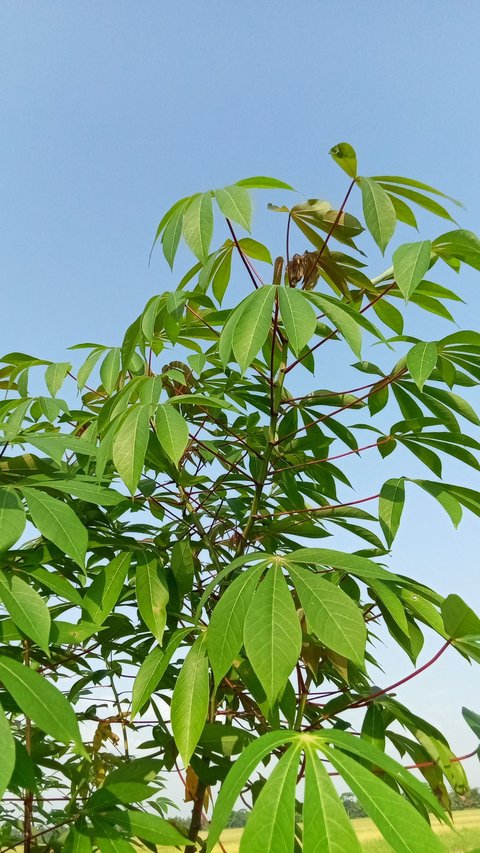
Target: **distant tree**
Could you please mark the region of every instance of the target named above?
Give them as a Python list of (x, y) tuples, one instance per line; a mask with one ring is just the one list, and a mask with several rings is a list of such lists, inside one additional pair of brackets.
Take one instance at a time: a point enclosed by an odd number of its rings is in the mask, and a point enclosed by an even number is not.
[(349, 817), (353, 819), (354, 818), (365, 817), (366, 813), (359, 803), (357, 799), (353, 794), (349, 793), (344, 793), (340, 795), (340, 797), (342, 802)]
[(462, 810), (476, 808), (480, 808), (480, 789), (475, 787), (470, 789), (467, 793), (460, 797), (455, 791), (450, 792), (450, 798), (452, 810)]
[(245, 826), (249, 813), (249, 809), (240, 809), (240, 810), (233, 811), (227, 823), (227, 827), (232, 828), (240, 828)]

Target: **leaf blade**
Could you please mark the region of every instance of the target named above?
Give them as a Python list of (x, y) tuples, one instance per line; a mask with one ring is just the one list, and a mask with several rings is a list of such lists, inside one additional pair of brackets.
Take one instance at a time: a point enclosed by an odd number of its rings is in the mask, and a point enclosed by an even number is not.
[(231, 185), (215, 191), (215, 197), (219, 208), (221, 212), (226, 218), (240, 225), (249, 232), (251, 231), (252, 207), (250, 194), (246, 188), (236, 185)]
[(294, 603), (281, 570), (277, 567), (272, 567), (267, 573), (254, 595), (246, 617), (244, 631), (244, 642), (247, 655), (272, 707), (283, 689), (296, 662), (301, 648), (301, 630)]
[(187, 766), (200, 738), (207, 716), (209, 700), (209, 683), (208, 662), (205, 645), (205, 635), (202, 634), (193, 645), (188, 653), (176, 682), (172, 696), (171, 709), (171, 722), (174, 738), (185, 766)]
[(314, 310), (308, 301), (303, 291), (298, 291), (290, 287), (279, 287), (278, 292), (279, 308), (287, 337), (294, 353), (297, 356), (314, 334), (316, 326), (316, 319)]
[(357, 605), (343, 590), (319, 576), (297, 566), (289, 565), (289, 572), (298, 594), (308, 623), (319, 640), (328, 648), (363, 667), (366, 639), (366, 630), (363, 618)]
[(183, 213), (183, 217), (182, 230), (185, 241), (193, 253), (201, 263), (206, 264), (208, 259), (209, 249), (213, 233), (213, 213), (211, 193), (205, 192), (194, 196), (186, 207)]
[(14, 573), (10, 575), (0, 569), (0, 599), (3, 603), (17, 628), (21, 631), (49, 655), (49, 641), (51, 624), (50, 613), (43, 599), (33, 588)]
[(51, 541), (69, 556), (83, 569), (88, 543), (88, 533), (85, 527), (71, 507), (65, 503), (52, 497), (43, 491), (22, 487), (22, 492), (25, 498), (33, 522), (43, 536)]
[(362, 195), (363, 210), (367, 227), (378, 246), (383, 254), (395, 230), (396, 220), (396, 216), (395, 209), (388, 195), (385, 191), (374, 179), (361, 177), (360, 184)]
[(417, 242), (404, 244), (396, 249), (393, 255), (394, 278), (406, 301), (407, 302), (420, 284), (429, 268), (432, 249), (431, 241), (426, 240)]
[(60, 691), (53, 685), (35, 671), (10, 658), (0, 656), (0, 678), (7, 690), (12, 696), (24, 714), (31, 719), (41, 729), (63, 743), (69, 744), (72, 740), (80, 752), (84, 752), (76, 715), (71, 706)]

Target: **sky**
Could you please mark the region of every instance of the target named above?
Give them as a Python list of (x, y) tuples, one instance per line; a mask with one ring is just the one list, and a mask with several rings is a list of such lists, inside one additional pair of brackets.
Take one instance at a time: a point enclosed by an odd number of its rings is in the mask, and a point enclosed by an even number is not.
[[(460, 225), (479, 231), (478, 154), (480, 124), (475, 92), (480, 70), (478, 43), (480, 7), (476, 0), (352, 2), (245, 0), (241, 3), (137, 0), (2, 0), (0, 11), (0, 210), (1, 352), (17, 350), (64, 361), (66, 347), (83, 340), (115, 345), (151, 295), (174, 287), (182, 268), (172, 278), (158, 251), (147, 265), (153, 235), (163, 213), (177, 198), (256, 174), (275, 175), (312, 197), (327, 198), (338, 204), (345, 191), (344, 177), (327, 155), (332, 145), (345, 140), (356, 146), (361, 174), (398, 174), (419, 178), (461, 199), (467, 210), (459, 214)], [(410, 497), (392, 556), (392, 568), (419, 578), (445, 594), (455, 591), (480, 610), (478, 571), (479, 519), (469, 516), (455, 532), (439, 508), (426, 497)], [(480, 712), (480, 671), (449, 650), (436, 665), (403, 687), (397, 696), (444, 730), (459, 753), (471, 750), (476, 742), (460, 717), (463, 703)], [(454, 312), (460, 326), (480, 328), (480, 279), (468, 267), (457, 282), (447, 270), (439, 282), (456, 286), (467, 303)], [(382, 653), (386, 680), (409, 674), (412, 663), (390, 645)], [(478, 487), (478, 476), (449, 463), (445, 469), (448, 480)], [(385, 476), (379, 460), (370, 458), (359, 477), (363, 485)], [(426, 319), (421, 333), (428, 339), (455, 330)], [(277, 220), (258, 212), (264, 236), (278, 239)], [(450, 230), (445, 222), (425, 218), (426, 237)], [(424, 663), (440, 646), (438, 638), (430, 638), (419, 662)], [(478, 762), (467, 765), (473, 783), (480, 784)], [(258, 196), (258, 207), (281, 197)], [(415, 466), (397, 473), (419, 473)], [(416, 239), (411, 231), (401, 239)]]

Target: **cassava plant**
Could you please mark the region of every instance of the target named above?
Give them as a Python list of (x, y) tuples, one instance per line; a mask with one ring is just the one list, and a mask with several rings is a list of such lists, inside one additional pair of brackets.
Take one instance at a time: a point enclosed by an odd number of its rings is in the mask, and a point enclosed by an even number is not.
[[(359, 177), (353, 147), (343, 142), (329, 152), (348, 177), (339, 209), (318, 198), (287, 205), (293, 188), (273, 178), (255, 177), (179, 200), (164, 216), (155, 235), (171, 268), (182, 238), (197, 260), (174, 289), (153, 296), (117, 345), (83, 344), (71, 347), (78, 365), (13, 352), (3, 357), (1, 366), (0, 571), (1, 788), (4, 849), (122, 852), (163, 844), (212, 851), (239, 798), (252, 810), (241, 841), (241, 853), (355, 851), (361, 849), (331, 777), (340, 777), (395, 851), (434, 851), (443, 849), (429, 822), (450, 822), (447, 785), (460, 795), (468, 789), (464, 770), (442, 732), (401, 702), (401, 685), (435, 662), (450, 645), (466, 660), (480, 661), (480, 620), (455, 593), (444, 598), (424, 582), (393, 570), (390, 555), (407, 492), (418, 490), (417, 500), (437, 500), (456, 526), (464, 508), (480, 516), (480, 497), (475, 490), (442, 481), (442, 455), (479, 470), (478, 417), (470, 401), (480, 381), (480, 333), (460, 330), (426, 342), (412, 333), (426, 316), (431, 330), (453, 319), (446, 304), (461, 298), (441, 282), (446, 269), (480, 268), (480, 240), (451, 220), (454, 200), (418, 180), (392, 176)], [(275, 255), (250, 235), (252, 190), (276, 191), (285, 205), (269, 205), (283, 234)], [(447, 234), (397, 245), (391, 263), (381, 260), (396, 229), (416, 228), (416, 209), (450, 221)], [(163, 785), (178, 771), (192, 807), (188, 838), (167, 819)], [(379, 634), (402, 648), (409, 659), (406, 677), (385, 685), (376, 658)], [(438, 636), (438, 653), (415, 670), (426, 630)], [(366, 494), (352, 492), (351, 478), (359, 473), (371, 484)], [(371, 235), (381, 254), (366, 265)], [(480, 717), (465, 710), (466, 720), (479, 735)], [(362, 207), (367, 233), (348, 207)], [(206, 843), (198, 834), (210, 814)], [(221, 247), (211, 251), (214, 228)]]

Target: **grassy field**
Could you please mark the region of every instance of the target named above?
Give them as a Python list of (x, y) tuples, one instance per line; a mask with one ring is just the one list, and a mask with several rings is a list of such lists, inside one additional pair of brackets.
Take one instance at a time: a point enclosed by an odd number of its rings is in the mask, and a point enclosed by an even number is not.
[[(446, 851), (454, 851), (458, 853), (480, 853), (480, 810), (472, 809), (454, 813), (455, 832), (439, 826), (438, 831)], [(393, 849), (384, 842), (380, 834), (373, 823), (369, 818), (363, 818), (352, 821), (363, 849), (369, 853), (387, 853)], [(242, 833), (242, 829), (229, 829), (222, 834), (222, 842), (227, 853), (238, 853)], [(217, 845), (214, 849), (215, 853), (221, 853), (221, 848)], [(159, 852), (162, 850), (170, 852), (170, 848), (158, 848)]]

